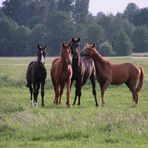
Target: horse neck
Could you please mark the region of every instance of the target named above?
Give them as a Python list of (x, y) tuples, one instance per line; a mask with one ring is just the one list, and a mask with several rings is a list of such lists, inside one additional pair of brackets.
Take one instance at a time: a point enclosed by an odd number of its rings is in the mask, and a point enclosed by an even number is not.
[(61, 59), (61, 63), (62, 67), (61, 66), (62, 70), (62, 71), (67, 70), (69, 65)]
[(75, 69), (79, 67), (80, 65), (80, 56), (79, 54), (78, 58), (72, 58), (72, 65), (73, 69)]
[(44, 65), (39, 59), (39, 57), (36, 62), (38, 65), (38, 67), (44, 67)]
[(103, 58), (97, 51), (94, 51), (93, 56), (92, 54), (92, 58), (94, 61), (95, 63), (97, 61), (102, 64), (103, 63), (105, 62), (104, 56)]

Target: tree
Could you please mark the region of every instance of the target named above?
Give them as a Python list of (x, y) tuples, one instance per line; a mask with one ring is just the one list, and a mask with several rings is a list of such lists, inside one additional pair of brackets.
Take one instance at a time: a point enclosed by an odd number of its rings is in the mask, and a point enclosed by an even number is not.
[(57, 10), (62, 11), (64, 11), (68, 13), (71, 13), (73, 8), (74, 0), (59, 0), (57, 3)]
[(13, 42), (15, 31), (17, 30), (18, 24), (10, 18), (6, 17), (8, 16), (2, 16), (4, 17), (0, 18), (0, 29), (1, 27), (0, 32), (0, 55), (7, 56), (14, 55), (13, 52), (14, 51), (13, 46)]
[(15, 32), (14, 35), (13, 42), (13, 46), (11, 47), (14, 51), (14, 55), (17, 56), (21, 56), (28, 55), (29, 51), (27, 54), (27, 51), (29, 47), (30, 38), (29, 37), (31, 32), (29, 28), (24, 26), (19, 26)]
[(36, 46), (39, 45), (44, 45), (48, 43), (47, 36), (47, 29), (45, 25), (41, 24), (37, 24), (37, 26), (36, 24), (32, 30), (31, 29), (30, 38), (30, 55), (34, 54), (36, 49)]
[(135, 17), (137, 14), (138, 12), (139, 14), (139, 9), (137, 5), (134, 3), (129, 3), (126, 8), (124, 12), (124, 17), (126, 17), (130, 22), (134, 22), (135, 21)]
[(112, 46), (112, 44), (107, 41), (102, 43), (101, 43), (99, 47), (99, 53), (100, 51), (101, 55), (106, 56), (114, 56), (117, 54), (113, 51)]
[(93, 23), (89, 25), (88, 26), (86, 29), (85, 38), (86, 42), (95, 43), (98, 48), (100, 44), (100, 43), (104, 42), (104, 40), (105, 36), (104, 31), (102, 27), (96, 24)]
[(113, 44), (113, 47), (114, 51), (118, 54), (116, 55), (125, 56), (130, 55), (132, 52), (133, 45), (128, 36), (125, 32), (124, 30), (121, 30), (118, 35)]
[(75, 0), (75, 4), (73, 10), (73, 18), (75, 23), (82, 23), (82, 24), (86, 22), (87, 21), (88, 11), (89, 4), (89, 0)]
[(59, 53), (60, 49), (62, 43), (66, 41), (73, 36), (74, 32), (74, 28), (70, 17), (68, 13), (59, 11), (55, 11), (57, 12), (50, 14), (47, 24), (48, 31), (48, 35), (49, 45), (51, 48), (50, 54), (55, 55), (57, 55)]
[(148, 52), (148, 28), (145, 26), (140, 26), (142, 27), (137, 27), (133, 34), (133, 40), (134, 46), (133, 51), (136, 52)]

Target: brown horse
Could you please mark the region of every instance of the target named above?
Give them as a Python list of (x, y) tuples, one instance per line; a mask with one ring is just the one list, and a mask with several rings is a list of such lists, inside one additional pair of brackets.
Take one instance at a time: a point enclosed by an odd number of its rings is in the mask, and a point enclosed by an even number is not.
[(66, 104), (67, 104), (69, 108), (70, 106), (70, 89), (72, 73), (71, 60), (71, 55), (70, 44), (68, 45), (63, 44), (61, 50), (61, 56), (53, 61), (51, 69), (51, 77), (53, 84), (55, 93), (55, 97), (54, 102), (55, 103), (58, 105), (59, 104), (61, 104), (61, 96), (62, 98), (63, 90), (66, 82), (67, 90), (67, 100)]
[(83, 51), (82, 50), (82, 55), (89, 55), (94, 61), (96, 69), (97, 80), (98, 80), (101, 89), (101, 93), (102, 105), (104, 105), (105, 104), (104, 99), (104, 93), (107, 88), (110, 84), (119, 85), (123, 83), (125, 83), (132, 93), (133, 98), (133, 102), (135, 102), (135, 106), (138, 102), (138, 93), (141, 89), (143, 85), (144, 72), (142, 68), (137, 66), (137, 65), (130, 63), (114, 64), (100, 55), (98, 51), (96, 50), (95, 45), (95, 44), (92, 45), (86, 44)]

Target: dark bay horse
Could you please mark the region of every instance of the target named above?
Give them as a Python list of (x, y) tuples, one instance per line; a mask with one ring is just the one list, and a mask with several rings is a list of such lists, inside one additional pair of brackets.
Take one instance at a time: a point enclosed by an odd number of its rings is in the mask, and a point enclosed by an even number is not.
[(59, 104), (61, 104), (61, 99), (63, 92), (63, 90), (66, 82), (67, 90), (67, 101), (66, 103), (69, 108), (70, 106), (70, 89), (72, 73), (71, 60), (71, 53), (70, 44), (66, 45), (67, 44), (63, 44), (61, 50), (61, 56), (53, 61), (51, 69), (51, 77), (53, 84), (55, 93), (55, 97), (54, 102), (55, 103), (58, 105)]
[(95, 45), (95, 44), (92, 45), (86, 44), (83, 51), (82, 50), (82, 55), (89, 55), (94, 61), (96, 69), (96, 73), (97, 79), (99, 83), (101, 90), (102, 105), (104, 105), (105, 104), (104, 99), (104, 93), (107, 88), (110, 84), (119, 85), (123, 83), (125, 83), (132, 93), (133, 99), (133, 104), (135, 101), (135, 106), (138, 102), (138, 93), (141, 89), (143, 85), (144, 73), (143, 69), (134, 64), (130, 63), (114, 64), (100, 55), (98, 51), (96, 50)]
[(72, 56), (72, 65), (73, 73), (71, 83), (72, 85), (73, 81), (76, 81), (75, 87), (76, 86), (74, 102), (73, 101), (73, 105), (75, 105), (77, 97), (78, 95), (78, 105), (80, 105), (81, 91), (82, 86), (86, 83), (87, 79), (89, 79), (91, 80), (92, 88), (92, 92), (94, 96), (96, 105), (97, 107), (98, 105), (96, 94), (96, 88), (95, 90), (96, 84), (95, 82), (96, 74), (94, 63), (92, 59), (88, 56), (80, 57), (80, 47), (79, 45), (80, 39), (79, 37), (76, 41), (73, 37), (70, 42), (69, 42), (71, 46)]
[(27, 81), (27, 85), (25, 85), (29, 88), (31, 97), (30, 98), (32, 104), (32, 93), (34, 97), (34, 106), (38, 105), (37, 104), (37, 99), (39, 91), (40, 86), (41, 84), (41, 94), (42, 102), (41, 106), (44, 106), (44, 89), (45, 81), (47, 73), (45, 67), (44, 68), (45, 60), (45, 54), (46, 46), (44, 47), (40, 47), (38, 44), (37, 55), (37, 61), (32, 61), (28, 66), (26, 76)]

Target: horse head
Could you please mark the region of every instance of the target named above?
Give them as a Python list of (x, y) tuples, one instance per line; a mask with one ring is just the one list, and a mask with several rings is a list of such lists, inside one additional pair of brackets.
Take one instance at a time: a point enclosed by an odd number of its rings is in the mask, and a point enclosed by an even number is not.
[(71, 44), (68, 44), (68, 45), (64, 43), (62, 44), (61, 53), (61, 57), (62, 61), (68, 65), (71, 65), (72, 62), (71, 57), (71, 49), (70, 48)]
[(92, 56), (94, 52), (96, 49), (95, 48), (95, 44), (93, 43), (92, 45), (88, 44), (85, 45), (81, 53), (82, 56)]
[(80, 53), (80, 48), (79, 41), (80, 43), (80, 38), (77, 39), (73, 38), (72, 38), (70, 42), (71, 46), (70, 49), (71, 47), (71, 51), (73, 58), (78, 58), (78, 57)]
[(46, 52), (46, 45), (43, 47), (42, 47), (38, 45), (37, 48), (39, 49), (37, 51), (38, 61), (42, 63), (43, 64), (45, 64), (45, 60)]

